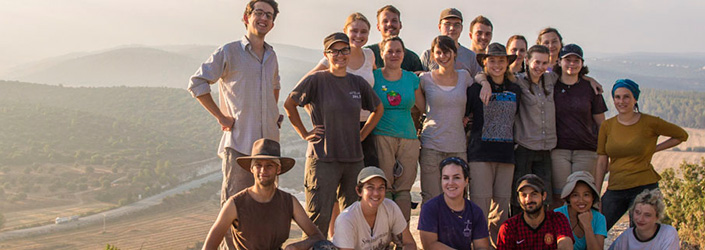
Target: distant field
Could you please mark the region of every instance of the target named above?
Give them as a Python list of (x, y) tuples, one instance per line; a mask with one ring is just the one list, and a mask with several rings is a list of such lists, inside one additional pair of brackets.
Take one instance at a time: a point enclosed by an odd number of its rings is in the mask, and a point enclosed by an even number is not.
[(115, 222), (108, 221), (106, 232), (102, 234), (102, 224), (95, 225), (59, 233), (16, 240), (12, 240), (0, 243), (0, 249), (103, 249), (106, 244), (112, 244), (121, 249), (185, 249), (199, 241), (203, 241), (219, 210), (217, 202), (200, 202), (189, 206), (159, 213), (153, 212), (132, 217)]
[[(677, 151), (669, 150), (656, 153), (651, 161), (657, 172), (661, 172), (668, 168), (677, 168), (684, 160), (690, 163), (700, 162), (701, 158), (705, 157), (705, 152), (683, 152), (689, 147), (705, 147), (705, 129), (697, 129), (685, 128), (689, 135), (689, 139), (677, 147), (682, 151)], [(661, 141), (666, 139), (668, 138), (661, 138)]]

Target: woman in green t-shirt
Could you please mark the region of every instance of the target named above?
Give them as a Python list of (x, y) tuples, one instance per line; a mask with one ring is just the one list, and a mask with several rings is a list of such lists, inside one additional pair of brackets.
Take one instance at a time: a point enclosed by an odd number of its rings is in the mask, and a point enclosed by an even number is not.
[(388, 180), (387, 187), (387, 196), (398, 204), (406, 220), (410, 220), (411, 201), (410, 190), (416, 178), (420, 144), (418, 139), (411, 114), (411, 109), (415, 104), (415, 97), (419, 89), (419, 79), (413, 72), (405, 71), (401, 67), (405, 51), (403, 41), (398, 37), (390, 37), (380, 42), (380, 50), (385, 66), (374, 71), (375, 84), (373, 90), (381, 100), (385, 110), (379, 122), (373, 131), (375, 146), (380, 167), (384, 172)]

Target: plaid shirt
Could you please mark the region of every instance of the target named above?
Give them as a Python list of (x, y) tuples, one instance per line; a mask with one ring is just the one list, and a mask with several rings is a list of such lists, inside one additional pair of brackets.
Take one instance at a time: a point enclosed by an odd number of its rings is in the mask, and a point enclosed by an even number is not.
[(569, 237), (573, 240), (573, 235), (568, 220), (563, 214), (551, 211), (546, 211), (544, 221), (535, 229), (531, 228), (523, 218), (523, 213), (517, 215), (507, 220), (500, 228), (498, 239), (498, 250), (509, 249), (557, 249), (557, 244), (558, 240), (564, 237)]

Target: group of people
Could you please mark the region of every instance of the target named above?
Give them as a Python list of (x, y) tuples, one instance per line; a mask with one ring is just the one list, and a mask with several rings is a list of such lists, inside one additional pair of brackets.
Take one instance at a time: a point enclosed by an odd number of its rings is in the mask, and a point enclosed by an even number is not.
[[(382, 42), (365, 47), (372, 25), (362, 13), (352, 13), (340, 31), (323, 38), (324, 57), (284, 99), (284, 109), (296, 132), (308, 143), (304, 173), (305, 207), (289, 194), (277, 189), (277, 177), (294, 167), (294, 159), (280, 156), (279, 129), (283, 116), (278, 113), (280, 82), (276, 53), (264, 40), (279, 12), (275, 0), (250, 0), (242, 17), (248, 33), (240, 40), (219, 47), (192, 77), (187, 89), (216, 120), (224, 132), (219, 147), (223, 173), (220, 213), (208, 235), (203, 249), (215, 249), (219, 245), (231, 249), (279, 249), (288, 238), (291, 219), (297, 223), (306, 236), (285, 249), (387, 249), (393, 245), (400, 249), (418, 248), (409, 228), (411, 211), (415, 206), (409, 190), (420, 175), (422, 205), (417, 226), (423, 249), (602, 249), (607, 232), (628, 210), (634, 226), (617, 239), (611, 249), (678, 249), (678, 234), (672, 227), (658, 223), (665, 209), (658, 188), (659, 177), (650, 162), (654, 153), (677, 145), (689, 137), (683, 129), (660, 118), (641, 113), (638, 108), (639, 85), (630, 79), (617, 80), (611, 92), (618, 115), (605, 121), (606, 105), (602, 97), (602, 86), (587, 75), (581, 46), (565, 44), (558, 30), (549, 27), (540, 32), (536, 44), (530, 47), (522, 35), (510, 36), (506, 46), (492, 42), (493, 23), (482, 15), (470, 21), (470, 48), (457, 43), (463, 29), (463, 14), (455, 8), (442, 10), (438, 25), (440, 33), (421, 57), (405, 47), (399, 35), (402, 25), (400, 11), (390, 4), (377, 10), (377, 29), (382, 33)], [(312, 128), (304, 126), (298, 107), (302, 107), (311, 116)], [(210, 84), (219, 83), (219, 106), (210, 94)], [(610, 173), (606, 193), (601, 196), (603, 178)], [(658, 136), (669, 136), (668, 140), (657, 144)]]

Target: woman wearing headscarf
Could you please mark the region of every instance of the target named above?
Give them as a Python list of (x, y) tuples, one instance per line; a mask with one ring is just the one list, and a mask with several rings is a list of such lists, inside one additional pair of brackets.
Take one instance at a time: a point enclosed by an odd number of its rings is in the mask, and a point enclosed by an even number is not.
[[(688, 139), (688, 133), (679, 126), (665, 121), (658, 117), (639, 112), (637, 103), (640, 94), (639, 85), (630, 79), (621, 79), (616, 81), (611, 92), (618, 114), (602, 123), (599, 131), (598, 146), (597, 152), (598, 156), (596, 174), (596, 181), (597, 190), (601, 190), (603, 178), (609, 172), (608, 188), (602, 198), (602, 212), (606, 218), (608, 230), (621, 218), (637, 195), (645, 190), (657, 189), (660, 176), (655, 170), (651, 162), (654, 153), (673, 147)], [(666, 136), (670, 138), (660, 143), (656, 143), (659, 136)]]

